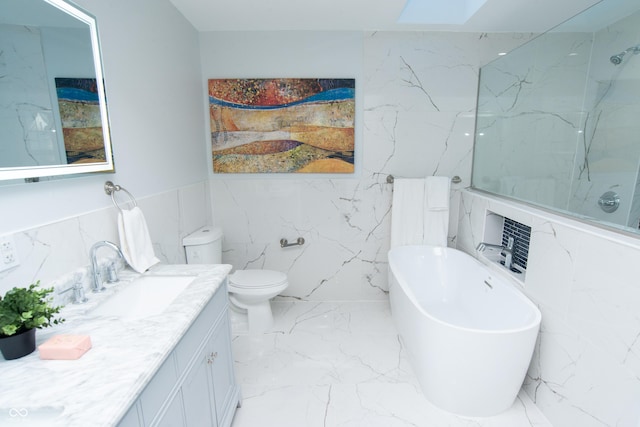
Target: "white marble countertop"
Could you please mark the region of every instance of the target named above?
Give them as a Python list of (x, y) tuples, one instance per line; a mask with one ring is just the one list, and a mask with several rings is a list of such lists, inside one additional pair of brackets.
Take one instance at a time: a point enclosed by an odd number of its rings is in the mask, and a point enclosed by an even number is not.
[(86, 334), (91, 337), (92, 349), (76, 360), (40, 360), (37, 348), (31, 355), (12, 361), (0, 360), (0, 426), (65, 426), (66, 427), (113, 426), (121, 419), (188, 328), (219, 287), (231, 269), (231, 265), (157, 265), (144, 275), (198, 276), (171, 304), (162, 314), (134, 320), (122, 320), (112, 316), (95, 316), (90, 311), (140, 275), (127, 270), (122, 271), (120, 283), (107, 285), (108, 290), (100, 294), (88, 293), (89, 302), (81, 305), (68, 305), (60, 312), (67, 322), (50, 328), (38, 330), (36, 336), (37, 346), (56, 334)]

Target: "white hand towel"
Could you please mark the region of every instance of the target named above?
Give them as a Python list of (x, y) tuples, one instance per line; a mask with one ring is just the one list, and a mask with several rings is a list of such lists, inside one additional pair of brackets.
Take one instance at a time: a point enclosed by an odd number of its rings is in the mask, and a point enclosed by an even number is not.
[(439, 176), (430, 176), (426, 178), (425, 187), (425, 196), (428, 210), (436, 210), (449, 209), (450, 197), (450, 178)]
[(425, 191), (424, 198), (425, 202), (424, 225), (424, 244), (428, 245), (445, 247), (447, 246), (449, 218), (450, 180), (448, 177), (440, 177), (428, 176), (425, 181)]
[(142, 273), (152, 266), (161, 261), (155, 256), (147, 226), (143, 213), (139, 207), (135, 207), (130, 210), (121, 210), (118, 217), (118, 226), (121, 248), (127, 262), (135, 271)]
[(424, 207), (425, 179), (395, 179), (394, 183), (392, 203), (391, 232), (391, 248), (398, 246), (418, 244), (422, 244), (424, 228)]

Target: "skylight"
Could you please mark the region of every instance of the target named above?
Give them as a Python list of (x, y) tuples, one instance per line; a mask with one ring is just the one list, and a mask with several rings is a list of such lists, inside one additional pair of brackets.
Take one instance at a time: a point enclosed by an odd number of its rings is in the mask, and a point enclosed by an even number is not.
[(415, 24), (449, 24), (462, 25), (482, 7), (487, 0), (408, 0), (404, 8), (397, 20), (398, 23)]

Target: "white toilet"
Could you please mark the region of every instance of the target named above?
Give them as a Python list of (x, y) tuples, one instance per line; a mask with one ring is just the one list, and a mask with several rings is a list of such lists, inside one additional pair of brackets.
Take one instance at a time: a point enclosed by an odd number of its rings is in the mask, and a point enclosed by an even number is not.
[[(285, 290), (288, 286), (287, 275), (281, 272), (269, 270), (238, 270), (229, 276), (228, 292), (231, 303), (238, 310), (247, 314), (249, 332), (260, 333), (269, 329), (273, 323), (273, 317), (271, 309), (270, 300)], [(183, 240), (188, 264), (221, 264), (223, 231), (218, 227), (205, 226), (186, 236)]]

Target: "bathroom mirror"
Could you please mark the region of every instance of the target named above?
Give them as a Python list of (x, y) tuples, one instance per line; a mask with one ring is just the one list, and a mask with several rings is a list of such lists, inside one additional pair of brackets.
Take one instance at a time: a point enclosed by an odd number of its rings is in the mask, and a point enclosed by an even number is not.
[(571, 19), (481, 68), (479, 86), (472, 180), (472, 187), (628, 232), (639, 233), (640, 223), (640, 3), (636, 0), (606, 0), (595, 5)]
[(114, 171), (96, 19), (73, 4), (60, 0), (0, 0), (0, 115), (0, 180), (37, 180), (41, 177), (57, 176), (93, 172)]

